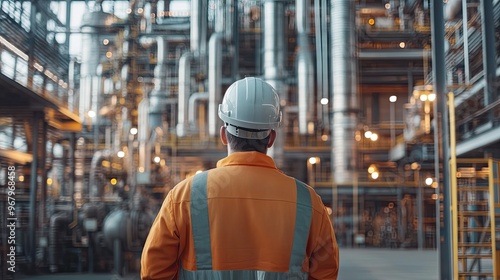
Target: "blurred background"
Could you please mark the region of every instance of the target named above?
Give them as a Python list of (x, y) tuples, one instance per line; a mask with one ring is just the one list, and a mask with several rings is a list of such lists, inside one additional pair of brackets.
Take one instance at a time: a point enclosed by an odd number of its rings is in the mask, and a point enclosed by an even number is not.
[(15, 182), (15, 233), (16, 269), (33, 273), (109, 272), (123, 275), (140, 271), (140, 253), (151, 224), (166, 194), (178, 181), (210, 168), (227, 153), (220, 141), (217, 108), (228, 85), (245, 76), (257, 76), (272, 84), (280, 95), (284, 117), (275, 146), (269, 152), (281, 170), (313, 186), (329, 209), (340, 247), (441, 249), (440, 263), (465, 277), (495, 277), (497, 262), (496, 251), (500, 145), (500, 106), (498, 86), (500, 3), (495, 0), (458, 0), (438, 1), (410, 0), (275, 0), (129, 0), (92, 1), (88, 0), (32, 1), (0, 0), (0, 186), (0, 227), (0, 270), (8, 276), (8, 212), (9, 182)]

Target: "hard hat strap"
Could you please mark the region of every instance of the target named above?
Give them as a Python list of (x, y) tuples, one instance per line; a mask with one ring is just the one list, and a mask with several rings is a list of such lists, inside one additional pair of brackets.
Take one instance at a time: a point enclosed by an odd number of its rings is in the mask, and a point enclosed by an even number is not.
[(271, 130), (259, 130), (243, 128), (231, 125), (232, 124), (225, 123), (226, 130), (231, 134), (238, 137), (242, 138), (251, 139), (263, 139), (265, 138), (270, 134)]

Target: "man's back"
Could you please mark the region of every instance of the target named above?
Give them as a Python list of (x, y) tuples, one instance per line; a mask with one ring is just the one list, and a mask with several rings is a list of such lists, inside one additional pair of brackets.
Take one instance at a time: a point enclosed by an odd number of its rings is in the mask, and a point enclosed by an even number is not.
[[(184, 181), (171, 191), (168, 199), (173, 216), (177, 217), (171, 227), (177, 229), (174, 235), (179, 237), (179, 254), (183, 270), (192, 271), (207, 269), (220, 271), (249, 270), (253, 271), (284, 272), (291, 271), (292, 261), (299, 262), (299, 271), (310, 272), (311, 276), (324, 279), (335, 279), (338, 262), (338, 253), (330, 221), (319, 198), (312, 189), (302, 184), (298, 184), (294, 178), (285, 175), (276, 168), (271, 158), (258, 152), (245, 152), (232, 155), (218, 162), (218, 167), (195, 177)], [(209, 259), (209, 264), (199, 261)], [(292, 256), (294, 250), (299, 252)], [(196, 223), (202, 223), (197, 228)]]

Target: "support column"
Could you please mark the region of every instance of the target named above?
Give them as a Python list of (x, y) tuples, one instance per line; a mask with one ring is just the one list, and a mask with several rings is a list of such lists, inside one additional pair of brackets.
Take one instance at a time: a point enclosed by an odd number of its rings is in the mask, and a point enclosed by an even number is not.
[[(443, 0), (433, 0), (431, 3), (431, 20), (432, 50), (433, 88), (436, 95), (436, 104), (437, 112), (436, 117), (440, 119), (440, 129), (435, 129), (434, 140), (437, 144), (440, 140), (440, 153), (436, 152), (437, 155), (442, 154), (441, 160), (436, 160), (435, 175), (437, 182), (440, 182), (440, 186), (442, 194), (443, 222), (440, 221), (440, 207), (437, 207), (438, 211), (436, 215), (438, 237), (439, 267), (440, 280), (451, 280), (453, 275), (452, 272), (453, 267), (452, 262), (452, 239), (453, 237), (451, 227), (451, 191), (449, 173), (449, 161), (450, 157), (449, 144), (449, 131), (446, 88), (445, 50), (444, 45), (444, 23)], [(442, 180), (440, 180), (440, 163), (442, 166)], [(438, 202), (440, 197), (440, 190), (437, 188)]]
[(33, 158), (31, 166), (30, 183), (29, 208), (29, 234), (29, 254), (30, 270), (35, 272), (36, 254), (36, 220), (37, 215), (36, 210), (37, 187), (38, 167), (38, 151), (39, 125), (40, 113), (36, 111), (33, 115), (32, 124), (32, 154)]
[(47, 199), (47, 169), (46, 165), (47, 157), (47, 122), (43, 119), (42, 126), (42, 140), (40, 144), (40, 159), (41, 181), (40, 188), (41, 186), (40, 197), (40, 208), (39, 214), (38, 227), (44, 231), (44, 225), (46, 225), (45, 218), (45, 203)]

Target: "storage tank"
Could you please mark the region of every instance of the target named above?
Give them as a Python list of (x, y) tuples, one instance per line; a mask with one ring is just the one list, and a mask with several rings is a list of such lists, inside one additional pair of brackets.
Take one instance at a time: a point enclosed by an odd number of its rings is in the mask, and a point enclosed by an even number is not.
[(82, 53), (80, 75), (80, 93), (79, 114), (81, 119), (87, 122), (87, 113), (91, 110), (95, 112), (99, 111), (98, 104), (98, 97), (101, 91), (100, 86), (101, 82), (97, 72), (97, 68), (102, 61), (107, 59), (106, 56), (111, 44), (110, 40), (118, 30), (117, 24), (124, 21), (111, 14), (104, 12), (100, 3), (96, 3), (94, 10), (83, 14), (82, 23), (80, 29), (82, 33)]

